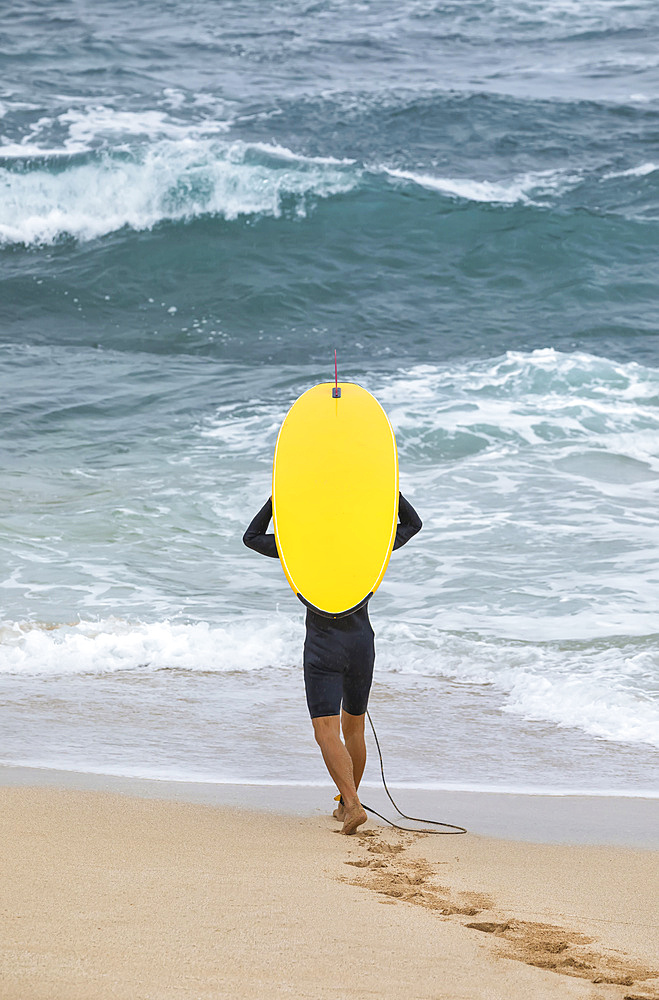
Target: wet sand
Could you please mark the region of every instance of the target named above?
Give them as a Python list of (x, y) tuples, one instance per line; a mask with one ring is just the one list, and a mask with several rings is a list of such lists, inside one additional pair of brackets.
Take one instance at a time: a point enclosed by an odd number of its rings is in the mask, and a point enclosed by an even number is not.
[[(659, 998), (659, 852), (615, 846), (542, 844), (477, 836), (439, 837), (402, 833), (369, 823), (355, 838), (341, 837), (330, 815), (303, 816), (73, 788), (6, 785), (0, 788), (0, 861), (2, 868), (0, 967), (3, 1000), (158, 1000), (175, 996), (190, 1000), (237, 998), (415, 998), (433, 1000), (525, 1000), (556, 997), (622, 1000), (626, 997)], [(626, 800), (618, 800), (609, 818), (624, 814)]]

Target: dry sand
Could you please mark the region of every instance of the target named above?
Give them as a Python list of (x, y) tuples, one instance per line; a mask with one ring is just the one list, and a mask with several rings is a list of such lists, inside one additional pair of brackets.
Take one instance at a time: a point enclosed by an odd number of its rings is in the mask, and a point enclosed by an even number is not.
[(293, 817), (89, 791), (15, 787), (0, 789), (0, 862), (2, 866), (0, 993), (2, 1000), (151, 1000), (215, 1000), (270, 997), (405, 1000), (515, 1000), (659, 998), (658, 852), (611, 847), (550, 846), (476, 837), (435, 837), (400, 833), (370, 824), (356, 838), (339, 837), (333, 819)]

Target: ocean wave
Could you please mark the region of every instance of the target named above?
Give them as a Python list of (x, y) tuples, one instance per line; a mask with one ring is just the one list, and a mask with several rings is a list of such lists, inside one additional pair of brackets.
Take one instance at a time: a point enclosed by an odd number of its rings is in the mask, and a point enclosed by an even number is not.
[[(83, 243), (122, 230), (146, 231), (164, 222), (188, 224), (191, 220), (216, 217), (229, 221), (259, 217), (306, 219), (319, 202), (356, 192), (367, 203), (372, 198), (379, 218), (391, 218), (391, 226), (398, 230), (402, 207), (391, 204), (392, 195), (430, 193), (438, 197), (441, 211), (451, 211), (455, 203), (532, 210), (560, 207), (569, 210), (593, 203), (596, 211), (653, 217), (656, 197), (646, 179), (656, 172), (654, 163), (603, 173), (603, 166), (589, 172), (571, 167), (527, 172), (494, 180), (368, 163), (333, 155), (306, 156), (278, 143), (232, 141), (216, 133), (227, 131), (222, 123), (200, 125), (170, 122), (158, 111), (104, 115), (100, 108), (97, 117), (82, 116), (68, 123), (67, 138), (58, 146), (43, 146), (44, 135), (0, 147), (0, 183), (4, 193), (0, 209), (0, 244), (48, 245), (71, 237)], [(415, 210), (407, 200), (405, 217)]]
[(462, 365), (442, 366), (416, 365), (403, 375), (384, 379), (377, 395), (388, 410), (403, 453), (418, 460), (459, 460), (489, 449), (512, 456), (525, 452), (535, 465), (546, 452), (554, 458), (587, 450), (601, 461), (604, 479), (612, 455), (638, 464), (637, 477), (655, 479), (659, 473), (659, 453), (656, 442), (659, 431), (659, 371), (636, 364), (618, 362), (579, 352), (563, 353), (547, 347), (530, 353), (510, 352), (499, 358)]
[(229, 673), (288, 667), (299, 658), (300, 626), (295, 620), (282, 618), (265, 623), (245, 620), (214, 626), (203, 623), (184, 624), (166, 621), (154, 623), (132, 622), (116, 619), (70, 623), (10, 623), (0, 626), (0, 674), (27, 676), (56, 676), (76, 674), (103, 674), (121, 671), (140, 671), (175, 670)]
[(652, 162), (645, 162), (635, 167), (629, 168), (625, 170), (608, 172), (603, 175), (602, 180), (609, 180), (630, 177), (645, 177), (650, 175), (659, 170), (659, 164)]
[(413, 626), (391, 622), (380, 630), (378, 669), (382, 672), (453, 680), (461, 684), (490, 687), (500, 693), (500, 710), (533, 721), (549, 722), (561, 728), (573, 728), (605, 740), (659, 746), (659, 636), (650, 636), (632, 640), (585, 643), (548, 643), (514, 642), (471, 635), (456, 635), (441, 631), (432, 626)]
[[(0, 159), (24, 160), (28, 157), (48, 157), (54, 159), (102, 150), (128, 150), (131, 143), (163, 140), (178, 141), (213, 138), (228, 132), (233, 121), (229, 112), (221, 116), (217, 107), (213, 117), (204, 116), (196, 120), (184, 120), (157, 108), (148, 108), (137, 111), (113, 107), (107, 104), (90, 105), (85, 97), (77, 99), (68, 97), (68, 108), (58, 113), (43, 113), (18, 135), (0, 134)], [(11, 103), (14, 112), (26, 109), (26, 105)]]
[(383, 381), (382, 391), (388, 401), (394, 403), (404, 397), (427, 397), (441, 391), (478, 398), (491, 397), (522, 401), (526, 397), (562, 396), (568, 399), (584, 398), (593, 401), (618, 397), (629, 406), (629, 414), (637, 413), (636, 405), (645, 400), (655, 408), (659, 398), (659, 370), (633, 362), (622, 362), (580, 351), (565, 352), (549, 347), (526, 352), (511, 351), (494, 358), (434, 366), (429, 364), (416, 365)]
[[(595, 473), (598, 460), (605, 479), (613, 457), (639, 464), (636, 476), (654, 479), (659, 473), (659, 371), (634, 362), (624, 363), (581, 352), (564, 353), (549, 347), (529, 352), (512, 352), (493, 359), (440, 365), (415, 365), (390, 375), (365, 374), (355, 379), (375, 394), (388, 411), (396, 433), (401, 456), (416, 462), (453, 462), (505, 446), (508, 456), (528, 452), (537, 464), (543, 448), (559, 458), (588, 451), (590, 458), (581, 471)], [(250, 451), (268, 457), (290, 400), (290, 391), (276, 400), (238, 402), (221, 406), (197, 428), (201, 438), (212, 440), (228, 452)], [(629, 466), (620, 472), (630, 477), (634, 469)]]
[[(384, 688), (396, 676), (413, 685), (423, 678), (484, 687), (496, 691), (500, 710), (533, 721), (547, 722), (562, 728), (573, 728), (608, 741), (659, 745), (659, 643), (656, 636), (586, 643), (525, 642), (446, 632), (429, 623), (386, 622), (378, 628), (378, 675)], [(246, 618), (223, 625), (163, 622), (148, 623), (113, 620), (56, 625), (14, 624), (0, 629), (0, 673), (23, 676), (103, 675), (121, 672), (185, 671), (222, 674), (299, 669), (302, 644), (302, 625), (298, 618), (272, 614), (257, 621)]]
[(350, 191), (359, 181), (360, 171), (332, 158), (313, 158), (298, 156), (283, 147), (189, 138), (178, 141), (164, 140), (131, 150), (72, 155), (67, 149), (54, 158), (51, 152), (28, 156), (22, 161), (5, 160), (0, 169), (0, 182), (6, 191), (0, 209), (0, 243), (51, 244), (66, 236), (86, 242), (127, 227), (145, 231), (165, 221), (185, 221), (206, 216), (219, 216), (227, 220), (256, 215), (304, 217), (315, 200)]
[(514, 177), (509, 180), (495, 182), (465, 178), (433, 176), (429, 174), (383, 167), (384, 172), (393, 179), (408, 182), (431, 191), (436, 191), (448, 196), (468, 201), (507, 205), (518, 203), (536, 204), (551, 197), (559, 196), (582, 181), (583, 177), (580, 173), (567, 170), (550, 170), (530, 172)]

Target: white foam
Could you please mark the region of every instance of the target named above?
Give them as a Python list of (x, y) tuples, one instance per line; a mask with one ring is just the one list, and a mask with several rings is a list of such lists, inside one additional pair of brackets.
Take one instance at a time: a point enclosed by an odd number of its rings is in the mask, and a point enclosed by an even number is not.
[(607, 180), (628, 177), (642, 177), (647, 176), (659, 170), (659, 165), (652, 162), (646, 162), (635, 167), (620, 171), (609, 172), (603, 175), (602, 180)]
[(582, 180), (581, 175), (566, 171), (549, 170), (523, 174), (506, 181), (491, 181), (466, 178), (443, 177), (410, 171), (383, 167), (384, 172), (391, 178), (410, 182), (421, 187), (453, 197), (470, 201), (498, 204), (531, 203), (540, 198), (561, 194)]
[(659, 747), (659, 705), (657, 686), (659, 674), (659, 644), (647, 650), (642, 642), (595, 644), (525, 643), (446, 633), (431, 625), (407, 625), (391, 623), (382, 628), (378, 666), (380, 671), (455, 680), (463, 684), (491, 687), (501, 694), (501, 709), (529, 720), (549, 722), (562, 728), (571, 727), (603, 739), (626, 743), (644, 743)]
[(150, 229), (157, 223), (217, 215), (230, 220), (253, 214), (281, 216), (285, 199), (291, 200), (296, 215), (305, 216), (309, 201), (350, 191), (359, 181), (359, 173), (345, 167), (303, 158), (283, 157), (281, 147), (252, 146), (240, 142), (228, 143), (187, 137), (178, 141), (163, 140), (123, 155), (102, 153), (82, 162), (69, 163), (62, 169), (52, 170), (48, 163), (21, 172), (0, 167), (0, 182), (5, 188), (0, 210), (0, 242), (48, 244), (67, 234), (85, 242), (128, 226), (136, 230)]
[[(537, 464), (546, 455), (551, 462), (588, 447), (589, 454), (600, 452), (606, 462), (611, 455), (645, 463), (653, 473), (659, 470), (659, 409), (656, 401), (659, 394), (659, 372), (633, 363), (622, 364), (582, 353), (564, 354), (553, 349), (541, 349), (528, 354), (509, 352), (499, 358), (465, 364), (441, 366), (422, 365), (368, 384), (388, 410), (404, 452), (407, 446), (418, 456), (420, 448), (438, 460), (443, 445), (448, 446), (457, 435), (469, 435), (468, 444), (472, 451), (477, 437), (482, 441), (481, 451), (502, 449), (511, 455), (530, 448), (529, 460)], [(529, 470), (517, 465), (518, 475)]]
[(278, 144), (255, 142), (250, 144), (250, 148), (264, 153), (268, 156), (275, 157), (289, 162), (298, 163), (316, 164), (327, 166), (353, 166), (358, 162), (353, 159), (347, 158), (338, 158), (331, 156), (304, 156)]
[(148, 671), (172, 669), (224, 673), (253, 671), (265, 668), (286, 668), (299, 659), (300, 625), (294, 620), (273, 616), (270, 621), (241, 619), (222, 626), (203, 623), (179, 624), (167, 621), (154, 623), (130, 622), (112, 619), (50, 626), (30, 623), (9, 624), (0, 629), (0, 673), (22, 675), (100, 674), (128, 670)]
[[(624, 643), (574, 644), (519, 642), (445, 632), (431, 622), (402, 623), (389, 621), (378, 627), (378, 674), (383, 685), (390, 676), (402, 677), (408, 687), (423, 678), (487, 687), (496, 692), (501, 710), (524, 718), (574, 728), (606, 740), (659, 746), (659, 703), (655, 694), (659, 672), (659, 649), (646, 640)], [(245, 673), (264, 669), (280, 671), (299, 668), (303, 629), (300, 616), (273, 615), (254, 618), (246, 616), (221, 625), (163, 622), (148, 623), (108, 620), (55, 626), (13, 624), (0, 629), (0, 674), (51, 676), (170, 670), (218, 673)]]
[[(3, 158), (44, 157), (62, 157), (89, 152), (110, 146), (116, 150), (128, 149), (128, 143), (137, 139), (157, 141), (168, 139), (172, 141), (209, 138), (224, 134), (231, 128), (231, 118), (206, 118), (196, 122), (178, 120), (165, 112), (154, 109), (139, 111), (117, 110), (107, 105), (90, 105), (86, 103), (77, 107), (75, 99), (61, 98), (73, 106), (56, 117), (43, 116), (32, 124), (20, 141), (11, 141), (4, 137), (0, 138), (0, 154)], [(58, 135), (58, 145), (53, 144), (52, 134)]]
[(218, 408), (213, 418), (209, 418), (199, 429), (202, 437), (212, 439), (230, 451), (241, 452), (248, 450), (253, 453), (259, 449), (268, 454), (291, 401), (282, 401), (280, 405), (264, 401), (257, 404), (241, 403), (224, 405)]
[[(555, 448), (562, 443), (569, 449), (587, 442), (595, 449), (620, 453), (657, 467), (656, 439), (659, 432), (659, 371), (633, 363), (621, 363), (580, 352), (566, 354), (549, 347), (528, 353), (509, 352), (498, 358), (447, 365), (419, 364), (392, 375), (366, 377), (362, 382), (386, 405), (403, 449), (437, 441), (438, 430), (450, 434), (465, 432), (481, 434), (485, 446), (499, 447), (503, 437), (510, 448), (545, 445), (547, 440), (539, 435), (540, 427), (550, 427)], [(281, 400), (251, 400), (222, 406), (198, 428), (201, 435), (236, 451), (249, 447), (253, 453), (269, 454), (292, 397), (282, 394)]]

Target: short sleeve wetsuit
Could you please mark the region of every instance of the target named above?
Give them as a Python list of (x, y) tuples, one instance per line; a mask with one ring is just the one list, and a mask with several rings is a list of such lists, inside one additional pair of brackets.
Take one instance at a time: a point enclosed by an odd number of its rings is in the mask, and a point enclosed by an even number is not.
[[(367, 603), (356, 611), (341, 618), (328, 618), (306, 609), (306, 634), (304, 646), (304, 673), (307, 702), (311, 718), (339, 715), (342, 703), (345, 711), (352, 715), (362, 715), (366, 711), (374, 667), (374, 633), (369, 619)], [(272, 502), (271, 497), (253, 519), (243, 537), (244, 544), (263, 555), (278, 558), (275, 535), (266, 533), (272, 516)], [(399, 497), (398, 522), (393, 549), (399, 549), (422, 528), (422, 521), (412, 506), (400, 493)]]

